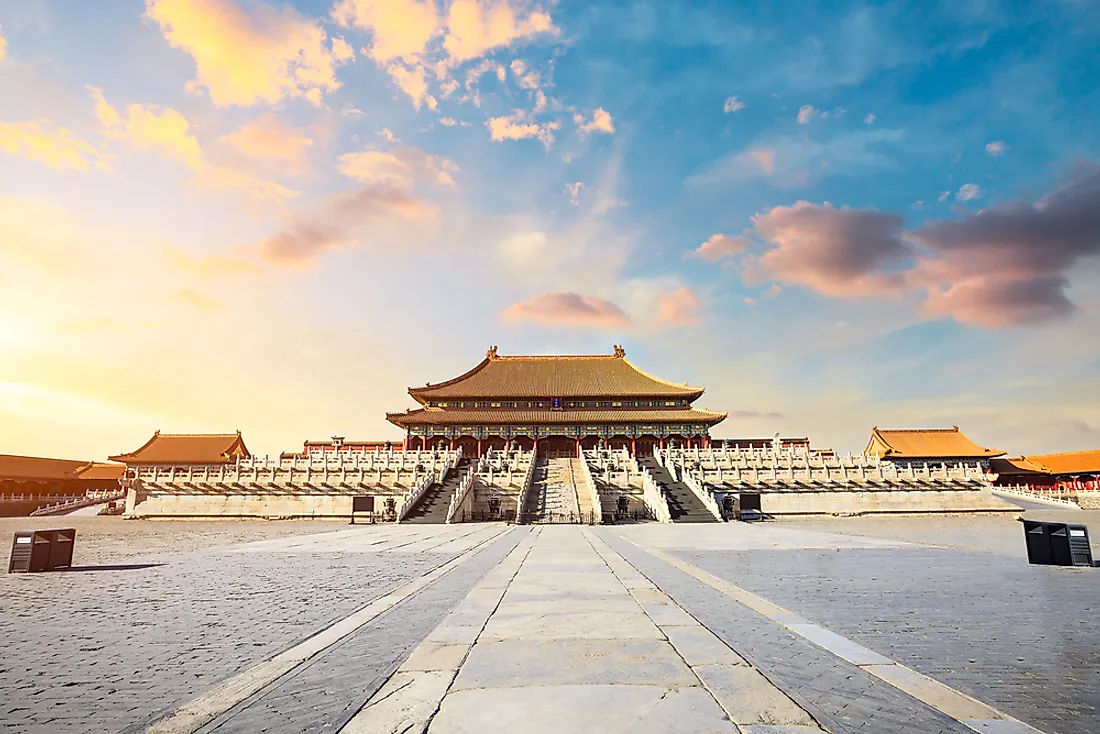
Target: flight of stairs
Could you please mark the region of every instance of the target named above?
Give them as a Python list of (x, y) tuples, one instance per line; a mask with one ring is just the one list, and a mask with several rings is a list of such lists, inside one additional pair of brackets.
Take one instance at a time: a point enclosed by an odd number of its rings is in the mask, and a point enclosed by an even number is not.
[(659, 486), (663, 486), (667, 489), (664, 493), (673, 523), (712, 523), (718, 521), (691, 489), (681, 482), (674, 480), (667, 469), (659, 465), (653, 457), (642, 457), (637, 460), (641, 468), (648, 471)]
[(452, 497), (469, 465), (470, 459), (465, 458), (460, 460), (457, 466), (448, 472), (443, 483), (436, 483), (426, 491), (402, 521), (406, 523), (423, 524), (445, 524)]
[(592, 500), (592, 493), (596, 489), (586, 487), (584, 471), (582, 466), (583, 458), (574, 457), (569, 460), (573, 482), (575, 486), (579, 509), (582, 514), (587, 516), (595, 511)]
[(529, 522), (543, 522), (547, 521), (568, 522), (571, 515), (575, 522), (580, 522), (580, 508), (578, 502), (578, 492), (571, 473), (570, 458), (540, 458), (536, 460), (532, 485), (528, 493), (523, 510), (524, 518)]

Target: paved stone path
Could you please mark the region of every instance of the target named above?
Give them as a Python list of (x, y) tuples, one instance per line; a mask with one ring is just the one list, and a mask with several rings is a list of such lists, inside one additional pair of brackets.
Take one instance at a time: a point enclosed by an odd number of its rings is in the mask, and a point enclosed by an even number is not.
[(0, 583), (0, 632), (5, 645), (0, 662), (0, 730), (17, 732), (148, 732), (152, 734), (276, 732), (533, 734), (564, 731), (786, 734), (821, 732), (957, 732), (1082, 734), (1097, 731), (1100, 649), (1095, 616), (1100, 570), (1032, 567), (1000, 552), (940, 548), (884, 538), (819, 532), (794, 525), (625, 526), (621, 527), (471, 525), (362, 527), (137, 559), (134, 566), (113, 571), (7, 576)]

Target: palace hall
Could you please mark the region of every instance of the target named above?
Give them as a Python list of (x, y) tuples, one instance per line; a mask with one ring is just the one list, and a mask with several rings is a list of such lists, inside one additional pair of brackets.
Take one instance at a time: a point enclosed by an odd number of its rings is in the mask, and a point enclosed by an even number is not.
[(563, 454), (578, 456), (581, 450), (598, 448), (627, 449), (631, 455), (647, 456), (669, 444), (687, 448), (709, 448), (711, 427), (723, 421), (728, 414), (693, 407), (705, 389), (660, 379), (644, 372), (628, 360), (622, 347), (616, 345), (612, 355), (564, 356), (501, 356), (494, 345), (483, 360), (466, 373), (446, 381), (407, 389), (419, 408), (386, 415), (389, 421), (406, 431), (404, 449), (461, 448), (465, 456), (483, 456), (487, 450), (514, 447), (540, 455)]

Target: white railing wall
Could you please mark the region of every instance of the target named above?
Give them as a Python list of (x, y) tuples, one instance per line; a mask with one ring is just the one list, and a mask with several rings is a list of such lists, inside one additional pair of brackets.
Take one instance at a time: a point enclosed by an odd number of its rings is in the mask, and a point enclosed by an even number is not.
[(720, 521), (723, 519), (720, 509), (714, 497), (706, 488), (695, 475), (690, 472), (684, 471), (682, 481), (700, 500), (716, 519)]
[(398, 509), (396, 522), (400, 523), (405, 518), (408, 513), (428, 490), (431, 487), (436, 483), (435, 479), (432, 475), (428, 474), (409, 492), (405, 495)]
[(533, 482), (534, 470), (537, 463), (534, 456), (527, 469), (519, 495), (517, 504), (515, 521), (518, 525), (521, 520), (524, 507)]
[(73, 496), (55, 503), (39, 507), (30, 513), (30, 516), (40, 516), (54, 514), (60, 511), (76, 510), (84, 507), (125, 498), (126, 490), (89, 490), (85, 496)]
[(477, 466), (472, 466), (466, 473), (460, 483), (451, 499), (448, 510), (446, 522), (449, 524), (454, 522), (454, 518), (466, 503), (467, 498), (470, 494), (474, 483), (477, 471)]
[(587, 461), (582, 452), (580, 459), (580, 463), (582, 466), (583, 480), (586, 488), (590, 495), (593, 511), (598, 523), (602, 522), (602, 507), (599, 492), (595, 481)]
[(1049, 503), (1079, 509), (1079, 505), (1072, 500), (1062, 497), (1057, 497), (1035, 491), (1026, 485), (1014, 485), (1012, 486), (993, 486), (992, 490), (994, 494), (1002, 493), (1011, 495), (1026, 499)]
[(986, 472), (979, 461), (954, 463), (936, 466), (931, 463), (912, 463), (904, 465), (882, 460), (876, 456), (853, 455), (828, 457), (814, 454), (805, 449), (792, 448), (788, 449), (665, 449), (655, 452), (658, 461), (676, 478), (681, 480), (690, 473), (702, 484), (710, 482), (731, 485), (822, 485), (832, 488), (848, 487), (898, 489), (931, 489), (947, 483), (958, 489), (978, 489), (990, 486), (997, 475)]
[(656, 483), (650, 474), (647, 470), (642, 470), (643, 501), (649, 511), (657, 521), (664, 523), (672, 523), (671, 516), (666, 501)]
[[(408, 455), (341, 452), (324, 457), (316, 456), (276, 459), (265, 457), (239, 458), (234, 464), (194, 466), (154, 466), (132, 467), (138, 480), (147, 488), (183, 489), (222, 494), (229, 488), (254, 491), (308, 489), (354, 494), (362, 490), (390, 489), (411, 491), (420, 486), (424, 478), (444, 473), (461, 459), (461, 450), (451, 452), (407, 452)], [(121, 484), (127, 488), (133, 484), (133, 480), (122, 480)]]

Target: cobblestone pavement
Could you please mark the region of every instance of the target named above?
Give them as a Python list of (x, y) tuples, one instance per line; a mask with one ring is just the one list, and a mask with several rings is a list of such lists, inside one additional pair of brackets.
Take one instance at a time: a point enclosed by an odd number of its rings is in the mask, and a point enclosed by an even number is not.
[(919, 732), (960, 734), (971, 730), (879, 680), (868, 673), (799, 637), (779, 624), (730, 599), (723, 594), (646, 553), (607, 530), (602, 535), (610, 545), (715, 634), (760, 669), (771, 680), (835, 734), (858, 732)]
[[(981, 550), (1027, 559), (1021, 523), (1014, 516), (975, 514), (971, 513), (942, 516), (916, 515), (904, 517), (881, 515), (872, 515), (852, 518), (810, 517), (803, 519), (783, 519), (774, 524), (778, 527), (902, 541), (920, 544)], [(1082, 523), (1089, 527), (1094, 558), (1100, 562), (1100, 511), (1089, 511), (1066, 509), (1022, 503), (1032, 507), (1021, 515), (1030, 520)]]
[[(4, 576), (0, 581), (0, 730), (32, 734), (123, 732), (207, 733), (340, 731), (344, 734), (603, 731), (720, 732), (751, 734), (886, 732), (1033, 732), (1008, 714), (1051, 734), (1095, 733), (1100, 716), (1100, 570), (1031, 567), (1005, 534), (1020, 527), (943, 517), (933, 518), (808, 522), (749, 525), (506, 528), (503, 524), (347, 526), (322, 524), (320, 534), (300, 534), (307, 524), (260, 523), (251, 543), (224, 523), (211, 523), (211, 538), (202, 537), (203, 523), (166, 523), (166, 538), (138, 540), (150, 547), (181, 550), (128, 558), (109, 570)], [(897, 662), (929, 676), (910, 689)], [(125, 547), (127, 527), (120, 538), (103, 538), (100, 550)], [(993, 706), (999, 713), (939, 685), (936, 681)], [(183, 713), (211, 703), (204, 718)]]
[[(1052, 734), (1094, 734), (1100, 730), (1100, 579), (1100, 569), (1077, 569), (1029, 565), (1019, 549), (1009, 557), (1006, 540), (992, 523), (969, 542), (988, 551), (916, 546), (860, 549), (818, 548), (799, 550), (694, 550), (697, 540), (670, 551), (697, 566), (884, 655)], [(884, 533), (916, 539), (919, 526), (933, 523), (933, 518), (875, 519), (880, 528), (905, 528), (904, 533)], [(939, 533), (964, 542), (975, 520), (965, 518), (960, 527), (941, 529)], [(798, 533), (812, 527), (844, 532), (842, 521), (793, 523)], [(725, 531), (750, 536), (775, 529), (728, 524)], [(1017, 521), (1006, 526), (1022, 547), (1022, 531)], [(862, 522), (853, 529), (863, 535), (872, 522)]]
[(203, 734), (253, 734), (260, 732), (291, 734), (314, 731), (337, 731), (377, 691), (409, 653), (472, 588), (493, 567), (516, 546), (521, 536), (530, 531), (526, 528), (512, 530), (476, 556), (344, 640), (260, 692), (201, 730)]
[(323, 521), (301, 520), (279, 521), (258, 520), (194, 521), (159, 520), (125, 520), (116, 516), (90, 517), (62, 516), (58, 517), (32, 517), (0, 518), (0, 542), (6, 547), (0, 548), (6, 571), (11, 548), (12, 534), (19, 530), (58, 528), (74, 528), (78, 531), (73, 562), (76, 566), (113, 564), (125, 559), (159, 553), (183, 552), (212, 547), (291, 536), (344, 530), (348, 527), (346, 521)]
[[(323, 628), (410, 580), (445, 562), (500, 528), (470, 525), (423, 530), (404, 526), (364, 526), (297, 540), (269, 541), (265, 551), (225, 548), (143, 557), (131, 567), (108, 571), (6, 575), (0, 578), (0, 637), (5, 643), (0, 663), (0, 727), (17, 732), (113, 732), (161, 710)], [(328, 550), (339, 540), (342, 550)]]

